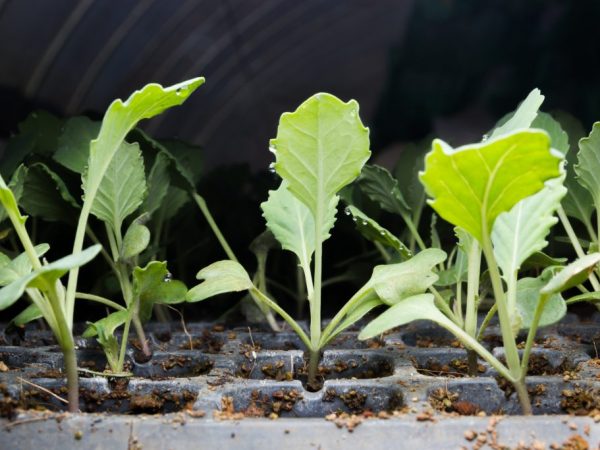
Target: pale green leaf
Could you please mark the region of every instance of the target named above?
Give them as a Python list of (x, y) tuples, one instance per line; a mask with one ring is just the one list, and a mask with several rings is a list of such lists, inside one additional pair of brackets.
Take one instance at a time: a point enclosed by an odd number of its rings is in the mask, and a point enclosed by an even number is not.
[(119, 99), (112, 102), (105, 114), (100, 131), (97, 138), (90, 143), (90, 154), (87, 166), (86, 175), (83, 181), (83, 188), (87, 202), (94, 202), (97, 191), (112, 161), (130, 130), (141, 120), (150, 118), (174, 106), (182, 104), (198, 87), (204, 83), (204, 78), (196, 78), (165, 88), (157, 84), (148, 84), (143, 89), (136, 91), (124, 102)]
[(499, 215), (494, 224), (491, 237), (494, 247), (494, 254), (498, 264), (502, 271), (505, 278), (511, 276), (517, 272), (525, 260), (536, 252), (540, 251), (549, 243), (545, 240), (551, 228), (558, 220), (554, 215), (560, 204), (561, 200), (566, 193), (566, 188), (561, 184), (562, 179), (548, 181), (543, 189), (535, 194), (520, 201), (509, 211)]
[(542, 294), (552, 295), (552, 294), (561, 292), (569, 288), (582, 283), (597, 264), (600, 263), (600, 253), (593, 253), (584, 256), (571, 263), (566, 266), (559, 272), (551, 278), (549, 282), (540, 290)]
[(33, 287), (45, 291), (54, 288), (55, 282), (72, 268), (81, 266), (92, 260), (100, 251), (101, 245), (95, 245), (79, 253), (69, 255), (35, 270), (0, 289), (0, 309), (4, 309), (10, 306), (22, 296), (27, 287)]
[(88, 338), (98, 335), (99, 328), (104, 329), (107, 335), (112, 335), (118, 327), (122, 326), (128, 320), (129, 312), (125, 310), (114, 312), (103, 318), (93, 323), (88, 323), (88, 326), (81, 337)]
[(143, 223), (143, 221), (138, 218), (131, 223), (126, 232), (124, 237), (121, 252), (121, 258), (125, 259), (129, 259), (142, 253), (149, 245), (151, 236), (148, 228)]
[(538, 113), (539, 108), (543, 102), (545, 97), (541, 93), (539, 89), (535, 88), (528, 95), (514, 112), (508, 116), (508, 119), (494, 129), (489, 138), (495, 138), (502, 135), (509, 134), (517, 130), (525, 128), (529, 128), (536, 117)]
[[(0, 269), (0, 286), (5, 286), (15, 281), (24, 276), (30, 274), (32, 270), (32, 266), (27, 253), (23, 252), (12, 260), (5, 264), (5, 255), (3, 255), (2, 262), (2, 266)], [(38, 257), (43, 256), (51, 247), (47, 244), (38, 244), (34, 249)]]
[(252, 281), (245, 270), (239, 263), (229, 260), (223, 260), (212, 264), (199, 271), (196, 278), (204, 281), (188, 291), (185, 299), (189, 302), (194, 302), (203, 300), (223, 293), (244, 291), (253, 287)]
[(388, 170), (382, 167), (375, 165), (365, 165), (362, 170), (360, 176), (357, 181), (359, 187), (371, 200), (379, 204), (381, 208), (389, 212), (403, 216), (410, 213), (410, 208), (403, 196), (396, 179), (394, 179)]
[(371, 278), (366, 285), (373, 288), (382, 301), (389, 305), (397, 303), (410, 296), (422, 293), (436, 281), (438, 277), (432, 270), (436, 265), (442, 262), (446, 259), (446, 253), (438, 249), (426, 249), (406, 261), (400, 263), (385, 265), (380, 265), (375, 267)]
[(426, 156), (425, 171), (419, 174), (427, 192), (433, 198), (429, 202), (439, 215), (449, 222), (466, 230), (480, 242), (490, 233), (497, 216), (503, 212), (509, 211), (516, 203), (542, 189), (545, 181), (560, 176), (560, 162), (562, 158), (551, 151), (548, 135), (543, 131), (523, 130), (478, 144), (452, 149), (444, 141), (434, 140), (432, 151)]
[(89, 158), (91, 141), (97, 137), (101, 126), (101, 122), (94, 121), (84, 116), (72, 117), (66, 121), (62, 132), (58, 139), (58, 147), (56, 152), (53, 157), (59, 163), (70, 170), (80, 174), (84, 173)]
[[(274, 168), (281, 177), (288, 182), (289, 190), (309, 208), (315, 220), (315, 232), (324, 230), (324, 225), (331, 222), (332, 209), (337, 203), (337, 192), (358, 177), (362, 167), (370, 155), (368, 129), (363, 126), (358, 113), (358, 105), (354, 100), (344, 103), (331, 94), (319, 93), (309, 98), (292, 113), (285, 113), (281, 117), (276, 138), (271, 140), (270, 145), (276, 157)], [(323, 242), (324, 236), (315, 236), (316, 242)]]
[(574, 168), (577, 175), (577, 181), (591, 194), (596, 210), (600, 210), (600, 122), (595, 122), (589, 135), (579, 141), (578, 163)]
[(139, 316), (144, 323), (150, 319), (152, 312), (152, 308), (155, 303), (168, 304), (174, 304), (184, 302), (186, 299), (187, 289), (184, 283), (178, 280), (172, 279), (168, 271), (166, 262), (152, 261), (143, 268), (135, 267), (133, 271), (133, 286), (134, 294), (139, 300)]
[(412, 296), (401, 301), (390, 307), (375, 319), (368, 324), (360, 333), (358, 337), (362, 341), (379, 335), (391, 329), (411, 322), (417, 320), (430, 320), (437, 323), (442, 326), (447, 326), (452, 327), (452, 322), (442, 313), (437, 308), (434, 303), (434, 295), (426, 293)]
[[(540, 298), (540, 291), (548, 281), (542, 277), (536, 278), (522, 278), (517, 281), (516, 302), (517, 310), (521, 319), (521, 328), (525, 329), (529, 329), (533, 321), (536, 307)], [(563, 318), (567, 311), (566, 304), (564, 300), (558, 292), (549, 297), (546, 302), (539, 322), (538, 326), (543, 327), (557, 322)]]
[(43, 317), (43, 315), (39, 308), (35, 304), (31, 304), (11, 320), (10, 324), (14, 324), (15, 326), (20, 327), (28, 323)]
[(138, 145), (123, 142), (120, 148), (111, 161), (101, 182), (91, 209), (92, 214), (110, 225), (113, 230), (120, 233), (124, 219), (137, 210), (144, 200), (147, 188), (146, 184), (143, 159)]
[(346, 209), (347, 213), (351, 214), (357, 229), (365, 238), (373, 242), (378, 242), (397, 251), (401, 255), (403, 259), (409, 259), (412, 255), (409, 249), (395, 236), (389, 231), (380, 225), (374, 220), (366, 215), (356, 207), (352, 206), (348, 206)]

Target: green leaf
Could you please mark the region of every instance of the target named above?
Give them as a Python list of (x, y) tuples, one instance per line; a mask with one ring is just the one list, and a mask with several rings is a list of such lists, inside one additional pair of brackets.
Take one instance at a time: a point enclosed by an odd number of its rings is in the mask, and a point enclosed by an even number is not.
[(20, 313), (12, 319), (9, 325), (12, 324), (18, 327), (20, 327), (28, 323), (43, 317), (43, 315), (39, 308), (35, 304), (31, 304)]
[(358, 337), (362, 341), (379, 335), (391, 329), (411, 322), (417, 320), (430, 320), (437, 323), (442, 326), (452, 326), (452, 322), (442, 313), (437, 308), (434, 303), (434, 299), (433, 295), (428, 293), (411, 296), (399, 302), (392, 306), (367, 325), (360, 333)]
[(436, 281), (438, 277), (432, 270), (436, 265), (442, 262), (446, 259), (446, 253), (438, 249), (426, 249), (404, 262), (393, 264), (375, 266), (371, 279), (367, 282), (366, 286), (373, 288), (381, 300), (387, 304), (392, 305), (401, 301), (410, 296), (422, 293)]
[(71, 269), (75, 267), (79, 267), (85, 264), (91, 260), (100, 252), (101, 245), (95, 245), (79, 253), (69, 255), (33, 271), (26, 275), (12, 282), (0, 290), (0, 309), (5, 309), (11, 305), (22, 296), (26, 288), (31, 287), (46, 291), (54, 287), (56, 281)]
[[(521, 318), (521, 329), (529, 329), (533, 321), (535, 310), (540, 298), (540, 291), (545, 285), (547, 281), (543, 275), (537, 278), (522, 278), (517, 281), (516, 304), (518, 312)], [(564, 300), (558, 292), (549, 297), (545, 304), (538, 326), (543, 327), (557, 322), (563, 318), (567, 311), (566, 304)]]
[(542, 270), (548, 267), (555, 266), (562, 266), (566, 263), (567, 259), (565, 258), (556, 258), (546, 254), (542, 252), (535, 252), (523, 262), (521, 266), (522, 270)]
[(49, 221), (62, 221), (71, 224), (76, 220), (80, 207), (76, 200), (70, 193), (63, 180), (52, 170), (44, 164), (40, 163), (30, 165), (23, 189), (23, 195), (20, 201), (21, 206), (27, 213), (33, 216), (42, 218)]
[(595, 122), (589, 136), (581, 139), (579, 142), (578, 163), (574, 167), (577, 176), (577, 181), (591, 194), (596, 210), (600, 210), (600, 122)]
[(541, 93), (539, 89), (535, 88), (528, 95), (519, 106), (512, 114), (507, 116), (507, 121), (503, 119), (503, 123), (495, 127), (489, 138), (492, 139), (502, 135), (509, 134), (517, 130), (525, 128), (529, 128), (532, 123), (538, 114), (539, 108), (543, 102), (545, 97)]
[(98, 329), (102, 328), (106, 333), (108, 335), (114, 335), (115, 330), (127, 322), (129, 314), (128, 310), (123, 310), (114, 312), (103, 318), (93, 323), (88, 323), (88, 326), (82, 335), (83, 338), (89, 338), (98, 335)]
[(566, 266), (559, 272), (551, 278), (549, 282), (541, 289), (540, 293), (550, 295), (561, 292), (572, 287), (582, 283), (587, 278), (589, 274), (600, 261), (600, 253), (593, 253), (584, 256)]
[(412, 255), (409, 249), (395, 236), (389, 231), (380, 225), (374, 220), (367, 216), (357, 208), (353, 206), (348, 206), (345, 211), (353, 216), (352, 217), (358, 231), (367, 239), (373, 242), (378, 242), (397, 251), (403, 259), (409, 259)]
[(550, 151), (549, 137), (544, 131), (523, 130), (478, 144), (453, 149), (441, 140), (434, 140), (432, 151), (426, 156), (425, 169), (420, 176), (428, 194), (433, 198), (429, 202), (439, 215), (449, 222), (466, 230), (480, 242), (490, 233), (497, 216), (503, 212), (509, 211), (516, 203), (542, 189), (545, 181), (560, 176), (559, 165), (562, 158)]
[[(25, 181), (28, 173), (28, 169), (25, 165), (20, 165), (13, 174), (9, 183), (7, 187), (11, 190), (15, 199), (15, 205), (19, 202), (23, 194), (24, 187)], [(0, 223), (8, 218), (7, 212), (4, 206), (0, 206)]]
[(148, 228), (143, 224), (144, 220), (148, 216), (144, 214), (132, 222), (128, 228), (123, 239), (123, 242), (121, 252), (121, 258), (128, 259), (135, 257), (144, 251), (149, 245), (151, 236)]
[(143, 159), (138, 145), (123, 142), (120, 149), (114, 156), (108, 167), (97, 192), (91, 211), (96, 217), (110, 225), (114, 231), (120, 233), (123, 221), (131, 214), (137, 210), (142, 203), (146, 194), (146, 184)]
[(163, 152), (159, 152), (156, 156), (147, 180), (148, 192), (141, 209), (145, 212), (152, 214), (160, 208), (164, 201), (169, 189), (170, 181), (169, 169), (171, 162), (168, 156)]
[[(2, 266), (0, 269), (0, 286), (5, 286), (31, 273), (32, 269), (31, 263), (27, 254), (23, 252), (13, 259), (6, 263), (5, 254), (2, 258)], [(51, 247), (47, 244), (38, 244), (34, 249), (38, 257), (43, 256)]]
[(152, 312), (152, 308), (155, 303), (168, 304), (174, 304), (184, 302), (186, 299), (187, 289), (184, 283), (178, 280), (171, 279), (168, 271), (166, 262), (151, 261), (144, 268), (136, 267), (133, 271), (133, 286), (134, 294), (139, 300), (139, 312), (140, 318), (144, 323), (150, 319)]
[(393, 176), (397, 181), (404, 198), (411, 209), (415, 209), (421, 208), (425, 200), (425, 196), (423, 186), (419, 180), (418, 173), (423, 170), (424, 158), (431, 143), (431, 139), (425, 139), (420, 142), (406, 145), (402, 149), (399, 160), (396, 165), (393, 171)]
[[(288, 182), (289, 190), (309, 208), (315, 220), (315, 229), (323, 233), (326, 224), (331, 223), (331, 218), (338, 200), (337, 192), (357, 178), (364, 164), (370, 155), (368, 129), (363, 126), (358, 113), (358, 105), (354, 100), (344, 103), (331, 94), (319, 93), (309, 98), (292, 113), (285, 113), (281, 117), (276, 138), (271, 140), (270, 145), (276, 157), (274, 168), (281, 177)], [(316, 242), (322, 242), (326, 235), (315, 236)]]
[(531, 128), (541, 129), (547, 132), (550, 137), (551, 147), (559, 151), (564, 155), (567, 155), (570, 147), (569, 141), (569, 137), (562, 127), (560, 123), (549, 114), (544, 112), (538, 112), (537, 116), (531, 124)]
[(199, 271), (196, 278), (204, 281), (188, 291), (185, 299), (189, 302), (197, 302), (223, 293), (236, 292), (247, 290), (253, 287), (252, 281), (245, 270), (239, 263), (229, 260), (223, 260), (212, 264)]
[(360, 176), (357, 181), (359, 187), (371, 200), (379, 204), (381, 208), (389, 212), (403, 216), (410, 214), (410, 208), (405, 200), (399, 187), (398, 182), (390, 173), (387, 169), (376, 165), (365, 165), (362, 170)]
[(499, 215), (494, 224), (491, 237), (494, 247), (494, 254), (498, 264), (502, 270), (504, 278), (509, 277), (519, 270), (523, 262), (533, 254), (542, 250), (548, 243), (545, 239), (551, 228), (558, 220), (554, 214), (566, 192), (561, 179), (548, 181), (543, 189), (535, 194), (520, 201), (509, 211)]
[(328, 337), (327, 341), (329, 342), (336, 336), (344, 330), (363, 318), (364, 316), (375, 308), (386, 303), (380, 300), (374, 292), (373, 294), (367, 296), (361, 301), (351, 310), (348, 313), (332, 333)]
[[(284, 249), (293, 252), (298, 258), (302, 267), (309, 268), (312, 257), (316, 247), (315, 236), (315, 222), (310, 210), (287, 189), (287, 183), (283, 180), (278, 189), (273, 191), (269, 191), (269, 197), (267, 201), (262, 203), (261, 206), (267, 226)], [(335, 220), (335, 216), (330, 214), (329, 221), (323, 226), (323, 237), (327, 238)], [(335, 213), (335, 207), (328, 210)]]
[(124, 102), (119, 99), (112, 102), (105, 114), (100, 131), (97, 138), (90, 143), (90, 154), (87, 166), (86, 174), (83, 178), (83, 187), (86, 198), (93, 202), (102, 181), (115, 155), (122, 146), (123, 141), (131, 129), (141, 120), (150, 118), (174, 106), (182, 104), (198, 87), (204, 83), (204, 78), (195, 78), (166, 88), (154, 83), (146, 85), (143, 89), (136, 91)]
[(101, 122), (93, 121), (87, 117), (83, 116), (79, 116), (68, 119), (65, 123), (64, 129), (58, 139), (58, 147), (56, 152), (53, 157), (59, 163), (72, 171), (80, 174), (84, 173), (89, 158), (91, 141), (97, 137), (101, 126)]

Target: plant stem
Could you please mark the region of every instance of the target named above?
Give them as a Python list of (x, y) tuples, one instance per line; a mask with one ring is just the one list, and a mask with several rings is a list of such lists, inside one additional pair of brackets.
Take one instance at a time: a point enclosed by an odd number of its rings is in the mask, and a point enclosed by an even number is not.
[(497, 306), (494, 302), (494, 305), (489, 309), (480, 326), (476, 339), (480, 342), (483, 338), (483, 334), (489, 324), (489, 323), (496, 313), (497, 311)]
[(61, 340), (61, 350), (63, 354), (65, 370), (67, 381), (68, 411), (72, 413), (75, 413), (79, 411), (79, 389), (76, 353), (72, 336), (69, 332), (69, 339), (66, 341)]
[(474, 350), (470, 349), (467, 349), (468, 374), (471, 376), (476, 376), (478, 371), (478, 361), (477, 354)]
[(476, 298), (479, 288), (479, 283), (481, 259), (481, 250), (477, 241), (474, 239), (468, 255), (467, 293), (465, 319), (465, 331), (471, 336), (476, 337), (477, 323), (477, 307)]
[(318, 369), (320, 357), (320, 349), (315, 350), (311, 349), (309, 352), (309, 356), (308, 379), (307, 383), (309, 387), (316, 390), (318, 386), (317, 381)]
[(358, 303), (365, 299), (369, 295), (376, 295), (371, 288), (366, 289), (363, 287), (353, 295), (331, 320), (322, 333), (319, 347), (322, 348), (334, 337), (334, 333), (338, 324), (356, 305)]
[(426, 246), (410, 216), (407, 214), (403, 214), (402, 217), (407, 227), (411, 233), (411, 238), (414, 238), (420, 250), (425, 250)]
[(110, 300), (103, 297), (97, 295), (78, 292), (75, 293), (75, 298), (92, 301), (103, 304), (112, 308), (123, 312), (126, 308)]
[(192, 195), (210, 227), (229, 259), (238, 262), (237, 258), (215, 222), (213, 217), (208, 208), (206, 202), (200, 195), (193, 191)]
[(513, 385), (517, 394), (522, 410), (523, 415), (532, 415), (532, 407), (531, 403), (525, 382), (524, 377), (513, 383)]
[(137, 307), (136, 309), (136, 313), (133, 314), (132, 319), (133, 324), (139, 339), (143, 354), (149, 358), (152, 354), (149, 347), (145, 333), (137, 312)]

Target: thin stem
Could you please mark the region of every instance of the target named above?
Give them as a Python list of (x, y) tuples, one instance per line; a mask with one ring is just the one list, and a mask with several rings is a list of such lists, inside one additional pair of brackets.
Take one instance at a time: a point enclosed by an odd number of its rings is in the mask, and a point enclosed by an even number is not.
[(532, 415), (532, 408), (531, 403), (527, 389), (524, 378), (512, 383), (517, 394), (522, 410), (523, 415)]
[(203, 214), (211, 229), (217, 238), (223, 249), (227, 255), (229, 259), (238, 262), (237, 258), (218, 227), (212, 215), (209, 210), (205, 201), (201, 196), (194, 192), (192, 195), (198, 206)]
[(483, 335), (484, 331), (488, 328), (489, 323), (496, 313), (497, 311), (497, 305), (494, 303), (490, 309), (488, 311), (482, 322), (478, 332), (477, 335), (477, 340), (480, 341), (483, 339)]
[(132, 321), (141, 345), (143, 354), (148, 357), (152, 355), (148, 343), (144, 330), (139, 317), (139, 314), (137, 313), (138, 307), (136, 307), (136, 312), (133, 314)]
[(548, 298), (549, 298), (549, 294), (541, 294), (536, 305), (533, 318), (528, 333), (523, 353), (521, 364), (523, 374), (526, 374), (528, 367), (528, 363), (530, 355), (533, 345), (535, 337), (542, 314)]
[(481, 259), (481, 250), (477, 241), (475, 239), (470, 249), (468, 256), (467, 293), (465, 319), (465, 331), (470, 335), (475, 337), (477, 329), (477, 294), (479, 290), (479, 286)]
[(425, 250), (426, 246), (419, 233), (417, 228), (408, 214), (403, 214), (402, 217), (407, 227), (411, 233), (411, 237), (415, 240), (420, 250)]
[(128, 337), (132, 316), (131, 317), (131, 310), (126, 321), (124, 327), (122, 338), (119, 355), (117, 372), (123, 372), (124, 362), (126, 352)]
[[(303, 315), (304, 306), (307, 297), (306, 282), (304, 278), (304, 269), (297, 265), (296, 270), (296, 288), (297, 292), (292, 296), (295, 297), (296, 303), (296, 317), (301, 319)], [(280, 286), (285, 288), (287, 290), (284, 286)]]
[(102, 244), (99, 239), (90, 227), (88, 227), (90, 226), (86, 227), (86, 233), (89, 238), (96, 244), (100, 244), (101, 246), (101, 254), (107, 263), (111, 268), (112, 270), (116, 272), (116, 268), (113, 260)]
[(103, 304), (117, 310), (123, 311), (127, 309), (111, 300), (105, 298), (97, 295), (78, 292), (75, 293), (75, 298), (92, 301)]
[(391, 257), (384, 247), (380, 242), (374, 241), (373, 243), (376, 248), (382, 257), (385, 263), (389, 263), (391, 261)]
[(431, 286), (429, 288), (430, 292), (434, 295), (435, 299), (435, 305), (449, 318), (458, 325), (462, 326), (462, 323), (449, 306), (446, 301), (435, 287)]
[(317, 380), (319, 360), (320, 360), (320, 349), (313, 350), (312, 348), (309, 352), (309, 356), (308, 379), (308, 383), (307, 381), (308, 386), (316, 390), (318, 386)]
[(337, 326), (341, 321), (354, 307), (368, 296), (374, 294), (372, 289), (366, 289), (362, 288), (353, 295), (331, 320), (322, 333), (319, 347), (323, 348), (329, 341), (333, 337), (332, 334), (336, 329)]
[(61, 342), (61, 350), (63, 354), (66, 377), (67, 377), (67, 390), (68, 408), (69, 412), (74, 413), (79, 412), (79, 390), (78, 375), (76, 354), (73, 340), (71, 335), (69, 334), (70, 339), (65, 342)]
[(307, 335), (297, 322), (275, 302), (259, 290), (253, 287), (250, 291), (252, 295), (259, 299), (259, 301), (263, 302), (267, 305), (283, 318), (298, 335), (304, 344), (310, 350), (312, 347), (311, 341)]

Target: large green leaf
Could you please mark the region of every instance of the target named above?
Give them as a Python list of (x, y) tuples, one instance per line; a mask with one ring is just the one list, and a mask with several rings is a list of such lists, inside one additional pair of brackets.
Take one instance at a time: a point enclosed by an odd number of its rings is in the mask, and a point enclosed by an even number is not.
[(0, 309), (5, 309), (11, 305), (22, 296), (26, 288), (31, 287), (37, 288), (43, 291), (47, 291), (55, 286), (56, 281), (71, 269), (75, 267), (79, 267), (85, 264), (91, 260), (100, 252), (101, 245), (95, 245), (77, 254), (72, 254), (46, 265), (23, 276), (0, 289)]
[(360, 176), (357, 181), (360, 188), (371, 200), (378, 203), (381, 208), (389, 212), (403, 216), (410, 213), (410, 208), (405, 200), (399, 187), (398, 182), (390, 173), (387, 169), (376, 165), (365, 165), (362, 170)]
[(104, 176), (127, 134), (139, 121), (153, 117), (174, 106), (182, 104), (196, 89), (204, 83), (204, 78), (199, 77), (166, 88), (154, 83), (146, 85), (143, 89), (136, 91), (124, 102), (120, 99), (113, 101), (107, 110), (103, 119), (101, 128), (97, 138), (90, 143), (90, 153), (83, 185), (85, 195), (93, 200)]
[(529, 128), (532, 123), (537, 116), (539, 108), (543, 102), (545, 97), (541, 93), (539, 89), (535, 88), (528, 95), (514, 112), (504, 117), (491, 133), (490, 138), (495, 138), (502, 135), (509, 134), (517, 130), (525, 128)]
[(30, 166), (27, 175), (25, 183), (23, 187), (23, 195), (20, 201), (22, 208), (30, 215), (50, 221), (62, 221), (70, 224), (75, 221), (80, 207), (75, 199), (70, 193), (64, 182), (57, 173), (50, 169), (47, 165), (40, 163), (35, 163)]
[(600, 122), (595, 122), (589, 135), (579, 141), (578, 164), (573, 167), (578, 177), (577, 180), (592, 196), (596, 210), (600, 210)]
[(168, 271), (166, 262), (151, 261), (144, 268), (136, 267), (133, 271), (133, 286), (134, 294), (139, 300), (139, 311), (140, 319), (144, 322), (150, 319), (154, 303), (168, 304), (174, 304), (184, 302), (186, 299), (187, 289), (184, 283), (178, 280), (171, 279)]
[(58, 139), (58, 147), (56, 152), (53, 156), (55, 160), (65, 167), (79, 174), (83, 174), (89, 159), (91, 141), (97, 137), (101, 126), (101, 122), (93, 121), (87, 117), (83, 116), (79, 116), (68, 119), (65, 124), (62, 132)]
[(358, 177), (362, 167), (370, 155), (368, 129), (363, 126), (358, 113), (358, 105), (354, 100), (344, 103), (334, 96), (324, 93), (319, 93), (309, 98), (292, 113), (285, 113), (281, 117), (276, 138), (271, 140), (270, 145), (276, 157), (274, 168), (281, 177), (288, 182), (289, 190), (309, 208), (315, 220), (315, 232), (320, 234), (314, 238), (319, 243), (324, 240), (325, 224), (330, 223), (338, 199), (337, 192)]
[(560, 176), (559, 165), (562, 158), (551, 151), (548, 135), (543, 131), (523, 130), (481, 143), (453, 149), (441, 140), (435, 140), (431, 152), (426, 156), (425, 169), (420, 175), (427, 192), (433, 198), (429, 202), (439, 215), (449, 222), (466, 230), (481, 242), (484, 235), (489, 235), (497, 216), (503, 212), (509, 211), (516, 203), (542, 189), (545, 181)]
[(527, 258), (545, 247), (548, 243), (545, 239), (551, 227), (559, 220), (553, 215), (560, 205), (561, 200), (567, 192), (562, 183), (562, 178), (550, 180), (543, 189), (535, 194), (520, 201), (510, 210), (499, 215), (494, 224), (492, 234), (492, 240), (494, 247), (494, 254), (498, 264), (502, 270), (504, 277), (509, 277), (516, 273)]
[[(540, 291), (546, 284), (548, 280), (541, 276), (537, 278), (525, 278), (519, 279), (517, 283), (516, 300), (517, 309), (521, 319), (520, 323), (522, 328), (529, 329), (533, 320), (536, 307), (540, 298)], [(566, 303), (559, 293), (555, 293), (547, 299), (538, 326), (546, 326), (557, 322), (563, 318), (567, 310)]]
[(188, 291), (185, 299), (189, 302), (194, 302), (203, 300), (223, 293), (244, 291), (253, 287), (253, 284), (244, 268), (237, 262), (229, 260), (223, 260), (212, 264), (199, 271), (196, 278), (204, 281)]
[(393, 305), (372, 321), (361, 331), (358, 337), (362, 341), (379, 335), (391, 329), (411, 322), (417, 320), (431, 320), (443, 326), (452, 327), (452, 322), (442, 313), (437, 308), (434, 303), (434, 299), (433, 295), (428, 293), (411, 296)]
[(348, 206), (346, 210), (352, 217), (358, 231), (367, 239), (373, 242), (378, 242), (397, 251), (401, 255), (403, 259), (408, 259), (412, 256), (411, 252), (403, 242), (385, 228), (380, 225), (357, 208), (353, 206)]
[(124, 219), (137, 210), (142, 203), (146, 194), (146, 183), (143, 158), (138, 145), (123, 142), (120, 149), (114, 156), (107, 169), (104, 177), (101, 182), (91, 210), (94, 215), (111, 226), (116, 232), (120, 232)]
[(422, 293), (436, 281), (438, 277), (432, 270), (436, 265), (442, 262), (446, 259), (446, 253), (438, 249), (426, 249), (406, 261), (400, 263), (385, 265), (380, 265), (375, 267), (371, 278), (364, 287), (372, 287), (382, 301), (389, 305), (392, 305), (401, 301), (410, 296)]

